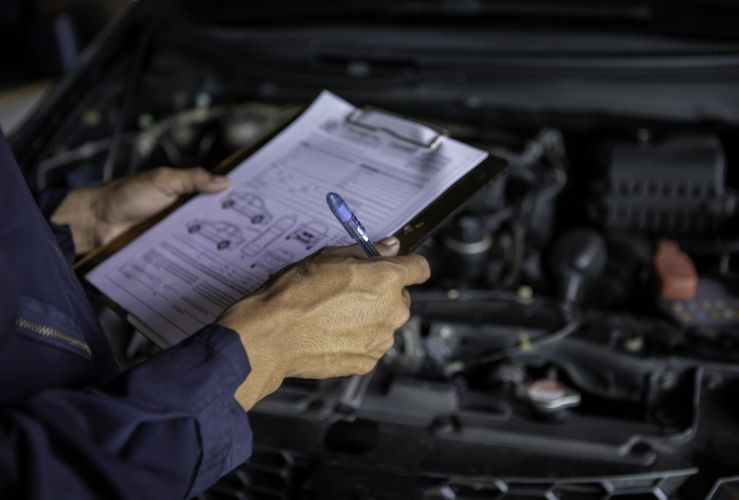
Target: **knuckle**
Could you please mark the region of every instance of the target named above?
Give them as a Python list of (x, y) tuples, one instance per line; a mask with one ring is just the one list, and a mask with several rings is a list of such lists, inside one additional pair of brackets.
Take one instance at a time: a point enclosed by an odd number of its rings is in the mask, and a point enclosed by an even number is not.
[(410, 318), (410, 311), (408, 307), (404, 304), (397, 309), (396, 317), (396, 325), (401, 326), (407, 322)]
[(149, 176), (152, 181), (156, 183), (161, 182), (166, 175), (167, 175), (165, 171), (163, 169), (167, 168), (165, 167), (159, 167), (149, 172)]
[(164, 178), (174, 175), (178, 171), (172, 167), (167, 166), (163, 166), (157, 168), (152, 171), (154, 176)]
[(403, 312), (400, 319), (400, 324), (401, 326), (408, 322), (410, 320), (411, 314), (409, 309), (408, 308), (404, 308)]
[(376, 364), (376, 360), (370, 359), (364, 359), (358, 363), (357, 362), (355, 374), (360, 375), (365, 375), (372, 371)]
[(404, 271), (401, 265), (394, 261), (388, 260), (378, 262), (380, 275), (385, 281), (391, 284), (396, 284), (400, 282), (402, 275)]
[(166, 186), (169, 182), (176, 174), (176, 170), (170, 167), (159, 167), (151, 171), (151, 182), (155, 185), (159, 187)]
[(414, 265), (418, 270), (420, 275), (427, 277), (431, 276), (430, 275), (430, 266), (428, 260), (423, 256), (419, 254), (411, 254), (410, 256)]
[(200, 168), (194, 168), (187, 172), (188, 176), (192, 179), (192, 181), (197, 183), (210, 181), (211, 175), (207, 170)]
[(380, 346), (380, 349), (381, 347), (383, 353), (384, 353), (391, 349), (394, 345), (395, 338), (394, 335), (388, 335), (384, 340)]

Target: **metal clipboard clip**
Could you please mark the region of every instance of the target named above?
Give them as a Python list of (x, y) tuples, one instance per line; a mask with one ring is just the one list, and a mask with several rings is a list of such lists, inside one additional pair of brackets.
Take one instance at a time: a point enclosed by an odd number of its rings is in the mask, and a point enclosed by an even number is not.
[(429, 126), (416, 122), (407, 119), (389, 112), (377, 109), (370, 106), (354, 109), (346, 118), (346, 123), (374, 132), (383, 132), (398, 140), (426, 149), (433, 150), (437, 148), (448, 134), (447, 130), (437, 130)]

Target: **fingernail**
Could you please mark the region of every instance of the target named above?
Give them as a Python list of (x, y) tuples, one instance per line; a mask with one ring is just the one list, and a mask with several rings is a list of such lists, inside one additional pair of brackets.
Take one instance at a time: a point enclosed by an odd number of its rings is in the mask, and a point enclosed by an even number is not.
[(388, 237), (380, 241), (382, 242), (380, 243), (386, 246), (394, 246), (399, 245), (400, 242), (399, 242), (398, 238), (394, 237)]
[(230, 179), (226, 176), (219, 175), (215, 175), (213, 176), (212, 177), (212, 181), (219, 184), (228, 182), (229, 180)]

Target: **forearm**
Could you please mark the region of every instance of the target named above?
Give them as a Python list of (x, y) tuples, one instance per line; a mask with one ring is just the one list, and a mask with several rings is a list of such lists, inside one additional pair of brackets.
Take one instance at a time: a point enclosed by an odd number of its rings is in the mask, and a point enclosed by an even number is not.
[(104, 389), (46, 391), (25, 402), (0, 409), (0, 497), (41, 499), (58, 497), (60, 492), (71, 498), (188, 498), (208, 487), (224, 474), (247, 459), (251, 446), (251, 434), (246, 414), (234, 399), (234, 393), (249, 371), (249, 365), (238, 338), (234, 333), (219, 327), (209, 326), (180, 345), (161, 353), (124, 374)]

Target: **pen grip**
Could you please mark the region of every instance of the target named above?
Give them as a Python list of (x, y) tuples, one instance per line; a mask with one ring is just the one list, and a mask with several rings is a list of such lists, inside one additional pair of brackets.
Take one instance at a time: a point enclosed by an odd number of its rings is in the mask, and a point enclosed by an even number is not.
[(361, 240), (357, 240), (360, 245), (365, 253), (367, 257), (377, 257), (381, 256), (381, 255), (374, 245), (374, 244), (370, 242), (363, 239), (359, 239)]
[(357, 218), (354, 216), (350, 219), (342, 223), (346, 230), (359, 245), (368, 257), (375, 257), (380, 256), (380, 254), (375, 247), (369, 238), (364, 228)]

